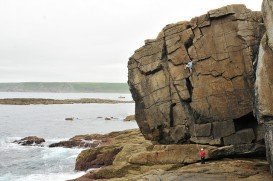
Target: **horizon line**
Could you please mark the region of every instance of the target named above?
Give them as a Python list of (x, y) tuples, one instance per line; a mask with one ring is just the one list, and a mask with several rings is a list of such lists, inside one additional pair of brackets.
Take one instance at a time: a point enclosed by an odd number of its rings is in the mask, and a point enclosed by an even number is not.
[(44, 81), (38, 82), (40, 81), (25, 81), (27, 82), (21, 81), (23, 82), (0, 82), (0, 84), (5, 83), (115, 83), (113, 84), (122, 83), (126, 83), (127, 85), (127, 82), (85, 82), (87, 81), (80, 82), (70, 81), (72, 82), (68, 81), (67, 82), (65, 81), (59, 81), (53, 82), (49, 81), (49, 82)]

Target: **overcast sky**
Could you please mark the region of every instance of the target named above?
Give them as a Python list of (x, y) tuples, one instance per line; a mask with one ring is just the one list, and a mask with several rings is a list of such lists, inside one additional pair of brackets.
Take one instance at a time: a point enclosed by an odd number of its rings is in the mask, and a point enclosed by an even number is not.
[(244, 3), (249, 8), (253, 10), (260, 10), (262, 0), (0, 0), (0, 82), (52, 81), (111, 82), (127, 82), (127, 62), (129, 57), (133, 54), (134, 50), (142, 46), (145, 39), (155, 38), (162, 28), (167, 24), (174, 23), (183, 20), (189, 20), (193, 17), (201, 15), (210, 10), (229, 4), (235, 4)]

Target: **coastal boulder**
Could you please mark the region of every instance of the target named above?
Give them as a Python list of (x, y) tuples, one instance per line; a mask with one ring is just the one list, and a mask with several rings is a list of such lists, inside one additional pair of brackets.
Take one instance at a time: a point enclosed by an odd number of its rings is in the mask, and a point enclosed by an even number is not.
[(114, 146), (104, 146), (96, 149), (90, 149), (82, 151), (78, 156), (76, 161), (75, 170), (79, 170), (81, 171), (86, 170), (90, 168), (98, 168), (104, 166), (111, 165), (113, 162), (116, 155), (120, 152), (121, 148), (122, 147)]
[(13, 143), (17, 143), (24, 146), (28, 146), (39, 145), (44, 142), (46, 141), (42, 138), (40, 138), (36, 136), (29, 136), (22, 139), (13, 141), (15, 142)]
[[(254, 12), (248, 9), (243, 5), (230, 5), (218, 9), (209, 11), (208, 13), (190, 20), (167, 25), (158, 35), (156, 39), (146, 40), (144, 46), (136, 50), (129, 60), (128, 65), (128, 82), (135, 104), (136, 120), (145, 138), (162, 144), (183, 143), (190, 142), (215, 145), (229, 145), (234, 143), (229, 139), (244, 134), (251, 135), (250, 140), (241, 140), (239, 144), (249, 143), (256, 140), (256, 135), (251, 134), (256, 130), (258, 124), (253, 112), (255, 73), (255, 62), (257, 58), (260, 41), (264, 32), (262, 16), (260, 12)], [(192, 71), (185, 67), (191, 60), (193, 64)]]
[(127, 116), (124, 120), (125, 121), (131, 121), (135, 120), (135, 115), (131, 115)]

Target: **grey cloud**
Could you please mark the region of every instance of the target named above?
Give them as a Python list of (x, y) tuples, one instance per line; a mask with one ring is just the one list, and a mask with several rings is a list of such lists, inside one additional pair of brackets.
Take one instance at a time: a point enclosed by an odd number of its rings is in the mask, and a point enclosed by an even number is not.
[(225, 5), (235, 3), (244, 3), (250, 8), (254, 10), (260, 10), (261, 0), (250, 1), (248, 0), (208, 0), (206, 1), (194, 0), (122, 0), (12, 0), (0, 0), (0, 82), (35, 81), (77, 81), (106, 82), (126, 82), (127, 78), (127, 60), (134, 50), (143, 45), (144, 39), (155, 38), (160, 30), (167, 24), (183, 20), (188, 20), (193, 17), (202, 14), (211, 9)]

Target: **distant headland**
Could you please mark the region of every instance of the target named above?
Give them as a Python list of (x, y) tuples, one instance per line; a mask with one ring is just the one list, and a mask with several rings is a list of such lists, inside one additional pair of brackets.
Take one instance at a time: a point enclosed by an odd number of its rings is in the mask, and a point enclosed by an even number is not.
[(129, 93), (129, 88), (127, 84), (128, 83), (102, 83), (82, 82), (22, 82), (18, 83), (0, 83), (0, 92), (45, 92), (66, 93), (97, 93), (101, 92), (108, 93)]

